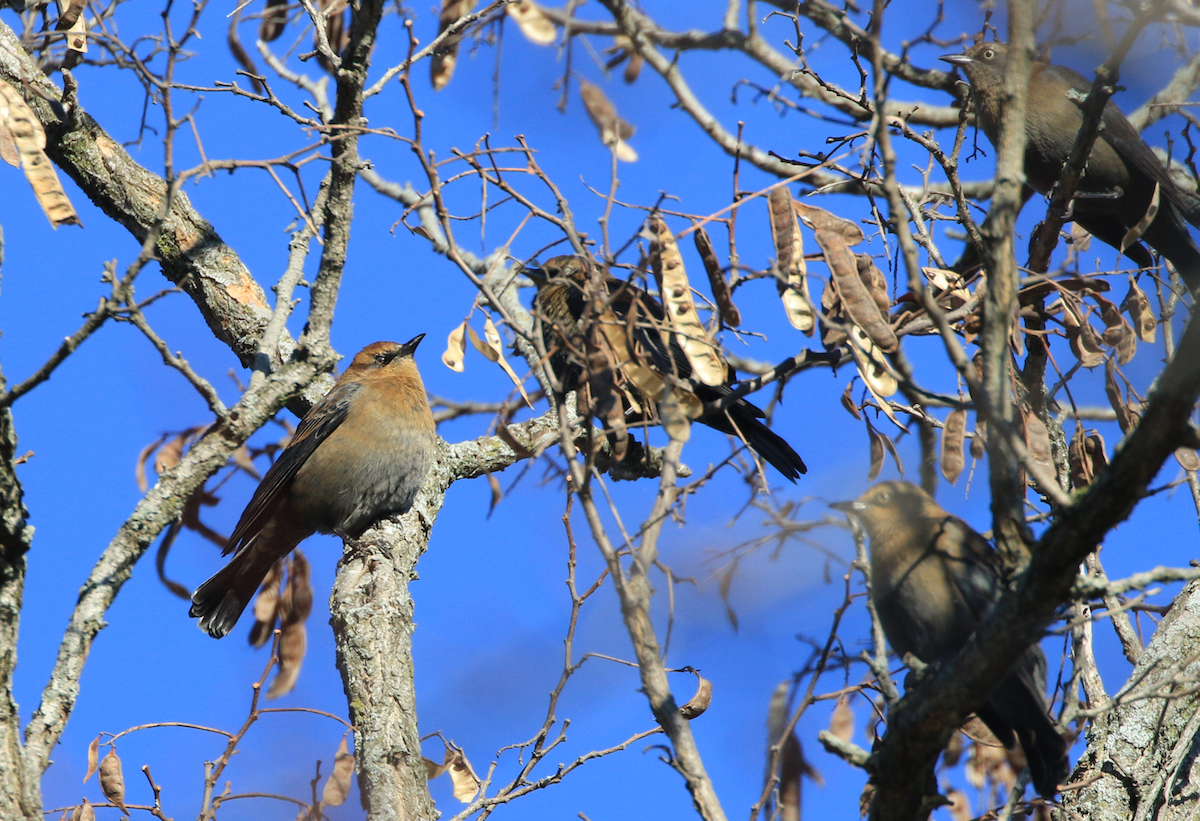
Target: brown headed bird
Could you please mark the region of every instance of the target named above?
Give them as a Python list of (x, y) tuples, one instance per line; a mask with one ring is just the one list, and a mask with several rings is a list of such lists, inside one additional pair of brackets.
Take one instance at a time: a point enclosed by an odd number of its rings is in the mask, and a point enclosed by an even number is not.
[[(744, 440), (755, 452), (793, 482), (808, 469), (792, 447), (763, 423), (764, 412), (740, 397), (720, 410), (706, 413), (702, 405), (719, 401), (733, 392), (728, 384), (708, 386), (693, 378), (693, 369), (674, 334), (664, 331), (668, 324), (661, 304), (642, 289), (603, 272), (599, 273), (602, 293), (591, 296), (591, 262), (577, 255), (553, 257), (539, 268), (523, 270), (538, 286), (533, 311), (540, 320), (549, 362), (563, 393), (590, 387), (593, 401), (599, 406), (619, 394), (622, 404), (614, 410), (629, 423), (658, 420), (656, 408), (669, 382), (686, 415), (705, 425)], [(597, 364), (596, 349), (603, 348), (609, 365), (615, 364), (616, 374), (606, 373), (604, 386), (598, 387), (599, 375), (609, 369)], [(594, 415), (611, 422), (614, 417), (600, 411)], [(587, 338), (588, 324), (599, 332)]]
[[(911, 653), (927, 664), (953, 656), (968, 640), (1002, 592), (996, 557), (988, 542), (963, 521), (944, 510), (924, 490), (908, 482), (889, 481), (874, 485), (856, 501), (836, 503), (830, 506), (857, 517), (870, 538), (871, 596), (889, 643), (898, 655)], [(1028, 762), (1032, 783), (1039, 794), (1049, 799), (1069, 773), (1067, 746), (1048, 715), (1045, 697), (1046, 660), (1038, 644), (1029, 647), (975, 713), (1007, 748), (1019, 740)]]
[(193, 593), (190, 614), (209, 635), (219, 639), (231, 630), (273, 564), (314, 532), (334, 533), (345, 539), (359, 538), (376, 520), (408, 511), (431, 465), (436, 441), (435, 424), (413, 356), (424, 334), (405, 343), (377, 342), (359, 352), (331, 390), (302, 419), (292, 439), (267, 472), (242, 515), (223, 553), (235, 553), (228, 564)]
[[(1120, 249), (1125, 234), (1146, 216), (1157, 184), (1159, 191), (1159, 212), (1141, 238), (1172, 263), (1194, 294), (1200, 291), (1200, 250), (1191, 238), (1187, 223), (1200, 226), (1200, 200), (1180, 189), (1158, 158), (1111, 99), (1102, 113), (1102, 124), (1072, 204), (1072, 220), (1108, 245)], [(1029, 85), (1025, 128), (1027, 141), (1024, 166), (1028, 187), (1047, 195), (1058, 181), (1083, 121), (1081, 108), (1066, 95), (1072, 88), (1086, 96), (1093, 84), (1071, 68), (1035, 62)], [(939, 58), (963, 69), (972, 88), (978, 123), (994, 146), (998, 144), (1002, 114), (1002, 95), (1008, 50), (1004, 42), (981, 42), (961, 53)], [(1136, 242), (1124, 251), (1140, 268), (1154, 265), (1147, 250)]]

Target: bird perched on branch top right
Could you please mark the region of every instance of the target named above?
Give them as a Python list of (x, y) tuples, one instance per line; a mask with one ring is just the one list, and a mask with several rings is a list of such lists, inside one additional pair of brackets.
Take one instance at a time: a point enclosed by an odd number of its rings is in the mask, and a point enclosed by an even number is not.
[[(952, 657), (964, 645), (1002, 593), (996, 557), (988, 542), (965, 522), (944, 510), (923, 489), (902, 480), (877, 483), (855, 501), (833, 503), (831, 507), (853, 515), (861, 522), (870, 539), (871, 596), (889, 644), (898, 655), (911, 653), (926, 664)], [(1036, 643), (1026, 650), (975, 713), (1006, 747), (1012, 748), (1018, 739), (1027, 760), (1033, 785), (1039, 794), (1050, 799), (1070, 773), (1067, 745), (1049, 717), (1045, 699), (1046, 659)]]
[[(1174, 265), (1193, 294), (1200, 294), (1200, 251), (1190, 235), (1187, 223), (1200, 226), (1200, 200), (1174, 183), (1166, 168), (1111, 99), (1102, 113), (1102, 124), (1072, 206), (1073, 221), (1108, 245), (1120, 249), (1129, 229), (1138, 225), (1147, 214), (1158, 186), (1159, 212), (1140, 237)], [(1035, 61), (1030, 79), (1025, 128), (1027, 141), (1024, 166), (1028, 187), (1047, 195), (1057, 183), (1083, 122), (1081, 107), (1066, 95), (1072, 88), (1086, 96), (1093, 83), (1069, 68)], [(978, 123), (994, 146), (998, 143), (1003, 110), (1002, 97), (1008, 52), (1007, 44), (998, 41), (978, 43), (962, 53), (939, 58), (962, 69), (972, 89)], [(1154, 264), (1147, 250), (1136, 241), (1123, 251), (1141, 268)]]

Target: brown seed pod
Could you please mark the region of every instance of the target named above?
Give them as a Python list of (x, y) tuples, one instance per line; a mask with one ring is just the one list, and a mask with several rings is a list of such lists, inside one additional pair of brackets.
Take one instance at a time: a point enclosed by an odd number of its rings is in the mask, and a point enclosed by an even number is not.
[(697, 690), (691, 699), (679, 708), (680, 714), (689, 721), (703, 714), (711, 704), (712, 692), (712, 685), (710, 681), (702, 677), (697, 670), (690, 670), (697, 678)]
[(1150, 306), (1148, 298), (1131, 277), (1129, 290), (1121, 305), (1122, 309), (1129, 315), (1133, 327), (1139, 339), (1144, 342), (1154, 343), (1156, 339), (1157, 320)]
[(121, 762), (112, 746), (107, 754), (99, 763), (99, 780), (102, 791), (108, 801), (118, 807), (128, 815), (124, 802), (125, 790), (125, 785), (122, 772)]
[(703, 263), (710, 282), (710, 287), (722, 321), (727, 327), (738, 327), (741, 322), (740, 312), (733, 301), (729, 284), (725, 277), (710, 237), (702, 226), (693, 231), (694, 244)]
[(824, 229), (818, 229), (815, 233), (816, 241), (822, 249), (843, 309), (852, 322), (863, 330), (873, 343), (884, 352), (895, 351), (898, 345), (897, 337), (879, 308), (874, 296), (859, 276), (857, 263), (841, 234)]
[(951, 485), (955, 484), (965, 466), (965, 459), (963, 451), (965, 436), (966, 410), (960, 409), (954, 409), (948, 415), (942, 430), (942, 442), (940, 464), (942, 474)]
[(690, 286), (675, 237), (662, 219), (654, 215), (647, 224), (655, 238), (652, 254), (652, 265), (669, 322), (698, 380), (708, 385), (724, 384), (727, 367), (708, 338), (706, 329), (699, 319), (693, 300)]
[(784, 280), (779, 283), (779, 291), (789, 320), (794, 327), (807, 335), (812, 335), (815, 324), (808, 291), (802, 238), (792, 198), (785, 186), (771, 190), (768, 196), (770, 224), (776, 255), (777, 267)]

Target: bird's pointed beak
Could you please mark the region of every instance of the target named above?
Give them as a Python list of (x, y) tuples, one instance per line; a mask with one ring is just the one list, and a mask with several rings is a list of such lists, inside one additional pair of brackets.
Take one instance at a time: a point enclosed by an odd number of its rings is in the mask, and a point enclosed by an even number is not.
[(964, 67), (972, 63), (973, 59), (963, 52), (955, 54), (941, 55), (938, 59), (956, 66), (960, 66)]
[(842, 501), (828, 504), (830, 508), (846, 513), (856, 513), (862, 510), (866, 507), (862, 502), (854, 501)]
[(549, 277), (543, 268), (522, 268), (521, 273), (534, 282), (535, 286), (541, 286), (548, 283)]
[(401, 346), (401, 356), (411, 356), (415, 351), (425, 336), (423, 332)]

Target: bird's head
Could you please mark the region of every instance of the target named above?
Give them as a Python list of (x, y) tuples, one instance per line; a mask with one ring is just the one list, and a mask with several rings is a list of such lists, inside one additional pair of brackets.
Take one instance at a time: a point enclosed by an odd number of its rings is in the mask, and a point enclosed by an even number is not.
[(1007, 59), (1007, 44), (996, 41), (978, 43), (958, 54), (943, 55), (939, 59), (962, 69), (972, 87), (977, 89), (1003, 83)]
[(426, 334), (420, 334), (405, 343), (399, 343), (383, 341), (372, 343), (357, 353), (347, 369), (347, 373), (363, 374), (368, 372), (407, 366), (415, 367), (413, 355)]
[(523, 269), (522, 273), (529, 277), (539, 289), (556, 281), (560, 282), (569, 281), (580, 283), (585, 282), (588, 276), (590, 263), (586, 258), (575, 255), (561, 255), (547, 260), (541, 267)]
[(895, 525), (931, 515), (945, 515), (935, 501), (920, 487), (906, 481), (885, 481), (874, 485), (856, 500), (831, 503), (829, 507), (857, 517), (872, 537)]

